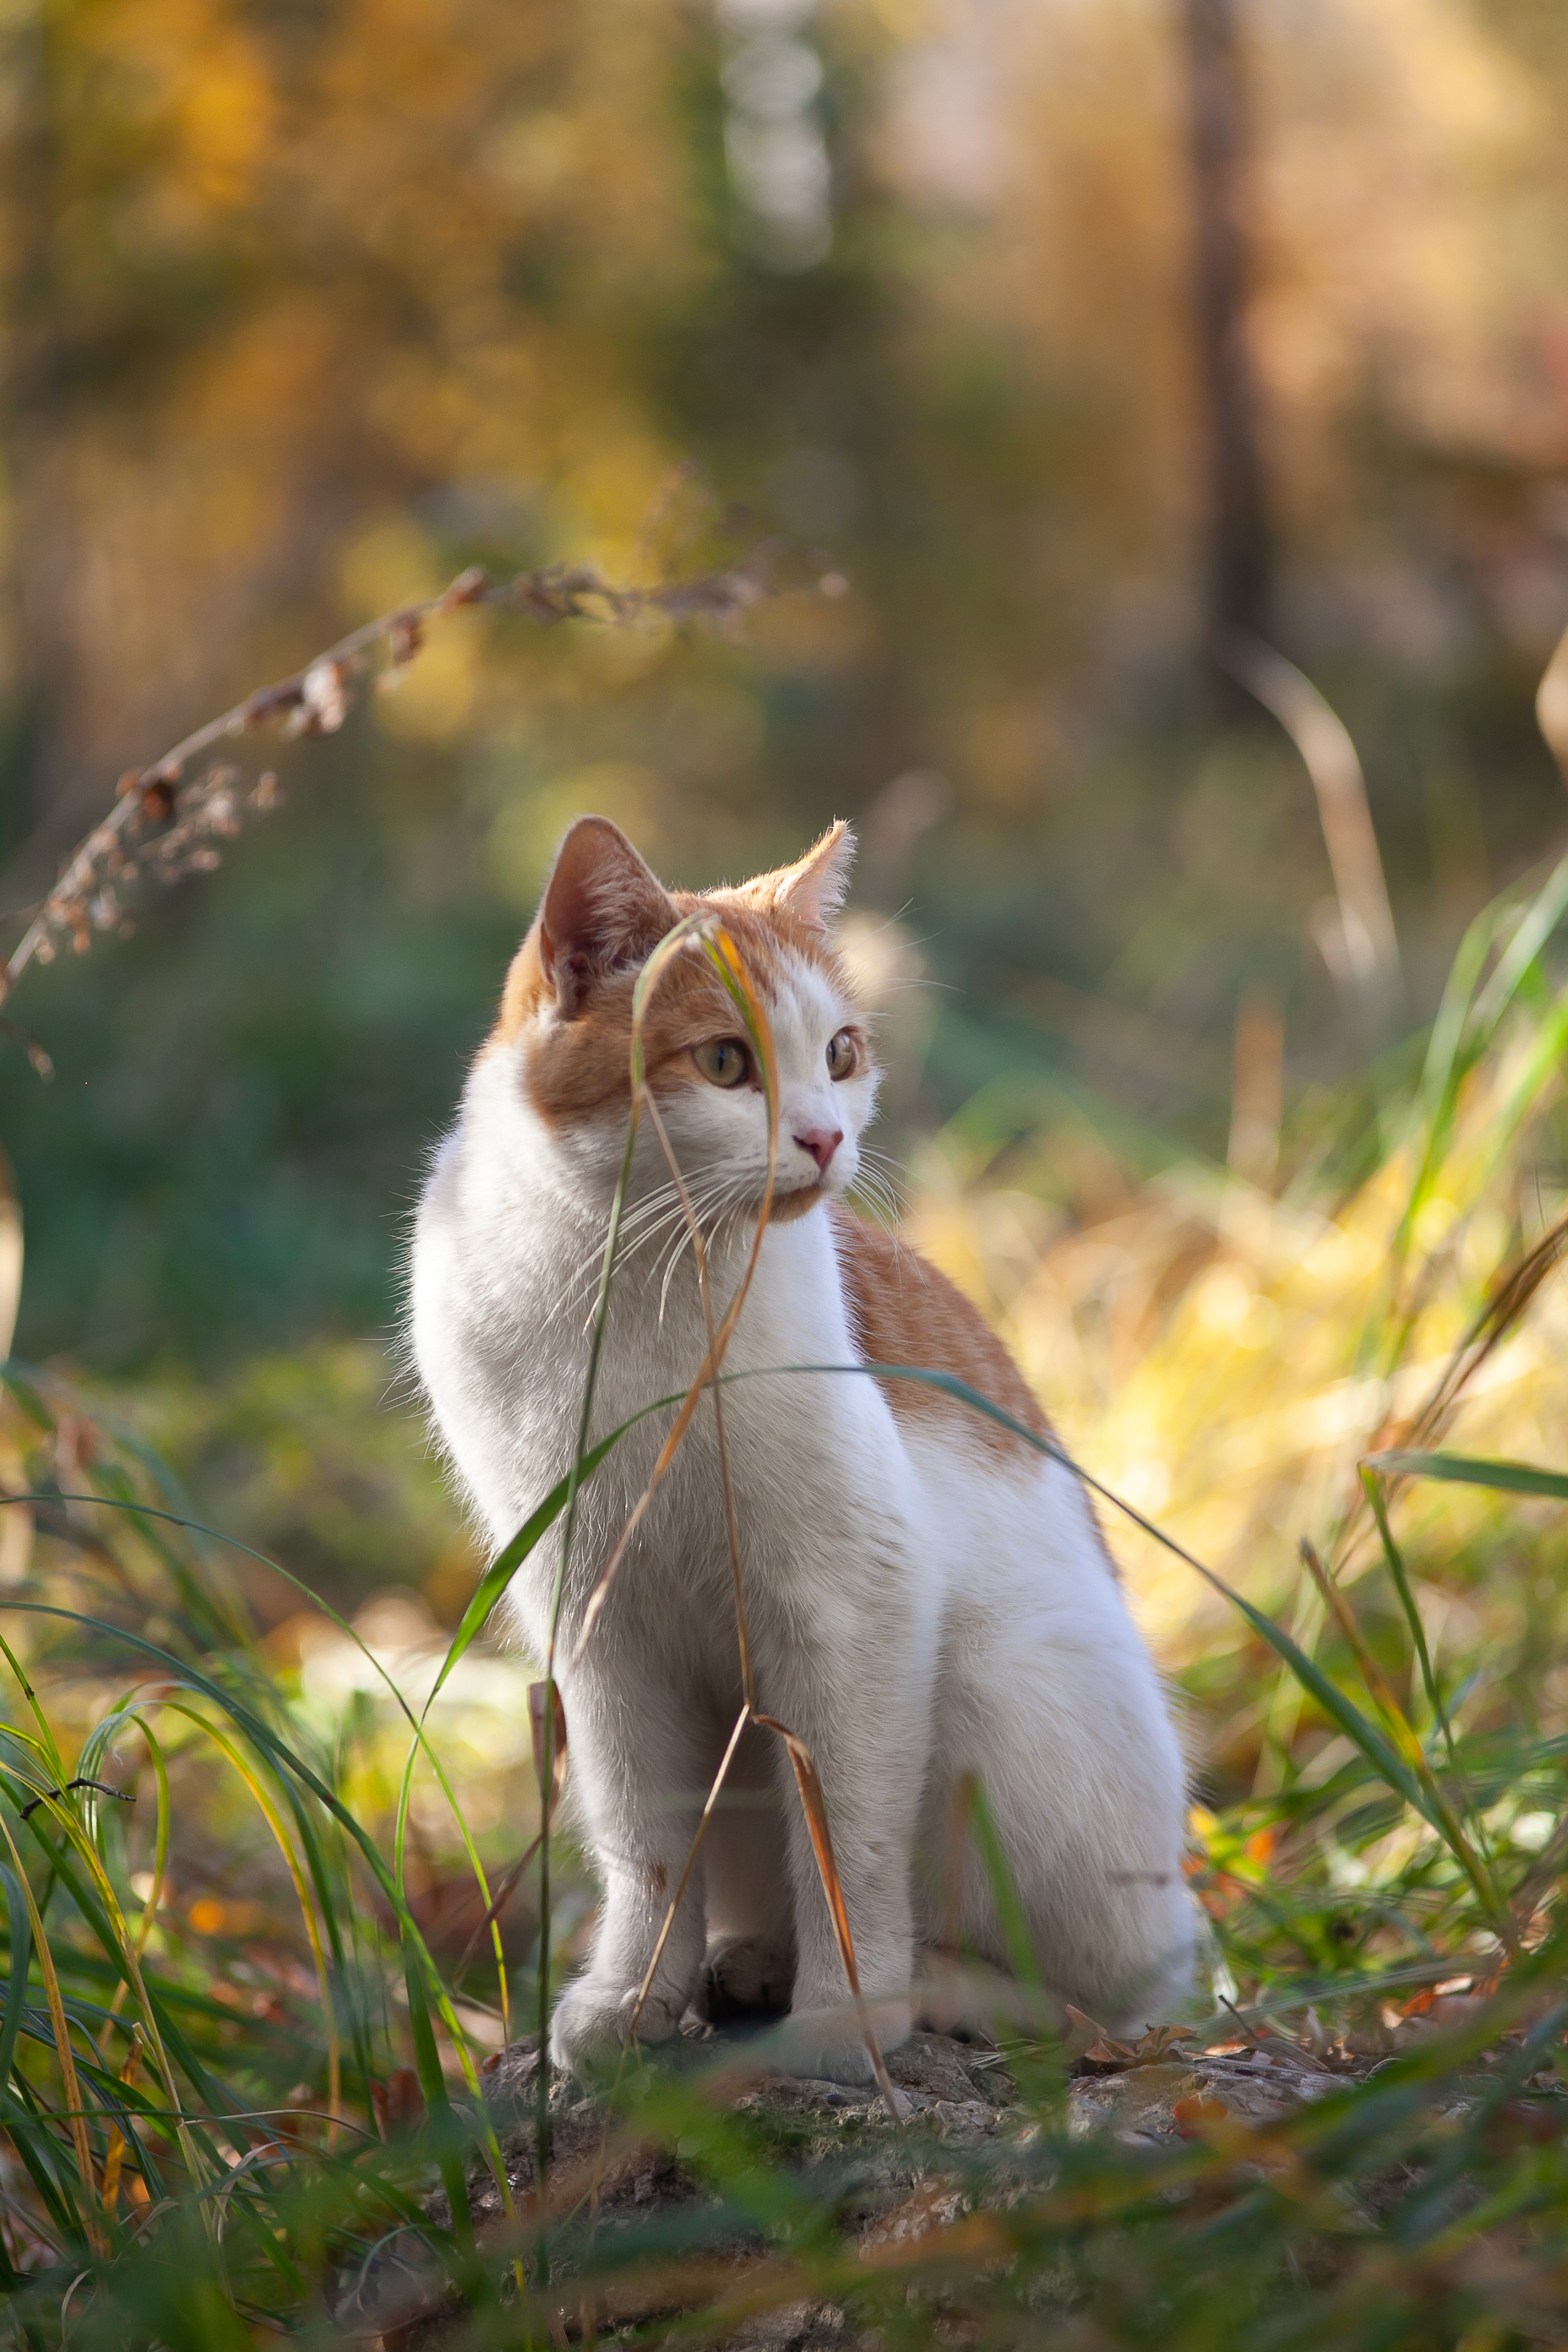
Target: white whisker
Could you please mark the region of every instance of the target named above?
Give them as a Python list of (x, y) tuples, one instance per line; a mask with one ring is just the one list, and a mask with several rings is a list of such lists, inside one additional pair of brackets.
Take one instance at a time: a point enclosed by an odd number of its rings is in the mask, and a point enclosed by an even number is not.
[[(616, 1267), (624, 1267), (647, 1241), (656, 1241), (684, 1214), (679, 1191), (671, 1179), (632, 1203), (623, 1215)], [(550, 1320), (572, 1311), (597, 1284), (602, 1271), (604, 1244), (601, 1239), (567, 1276)], [(699, 1201), (728, 1181), (723, 1175), (711, 1175), (707, 1185), (688, 1181), (688, 1188)], [(693, 1178), (700, 1179), (722, 1164), (710, 1161), (693, 1171)]]
[[(739, 1206), (744, 1195), (750, 1192), (752, 1180), (747, 1172), (732, 1176), (721, 1190), (718, 1205), (710, 1212), (710, 1225), (703, 1234), (704, 1246), (711, 1253), (734, 1206)], [(671, 1282), (681, 1255), (693, 1238), (690, 1220), (685, 1220), (681, 1234), (671, 1245), (661, 1285), (658, 1315), (662, 1323)]]
[[(655, 1262), (648, 1271), (650, 1283), (657, 1279), (666, 1244), (688, 1231), (686, 1205), (672, 1181), (636, 1205), (643, 1212), (637, 1231), (617, 1249), (616, 1276), (624, 1276), (636, 1257), (651, 1244)], [(564, 1286), (554, 1314), (567, 1313), (588, 1303), (596, 1289), (603, 1264), (602, 1245), (578, 1266)], [(736, 1180), (723, 1171), (688, 1187), (688, 1196), (700, 1220), (711, 1216)], [(720, 1165), (704, 1162), (704, 1171)]]

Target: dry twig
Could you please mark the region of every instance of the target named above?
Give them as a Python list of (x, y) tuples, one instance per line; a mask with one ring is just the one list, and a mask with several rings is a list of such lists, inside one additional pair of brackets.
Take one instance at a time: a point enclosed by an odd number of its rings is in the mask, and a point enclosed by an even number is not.
[(0, 973), (0, 1003), (30, 963), (53, 961), (60, 940), (68, 936), (78, 954), (88, 951), (94, 931), (128, 931), (132, 903), (147, 879), (169, 882), (221, 863), (220, 844), (279, 804), (278, 779), (268, 772), (247, 790), (236, 768), (223, 761), (187, 780), (186, 770), (206, 751), (271, 724), (288, 737), (334, 733), (343, 725), (361, 679), (394, 676), (406, 669), (423, 649), (428, 626), (467, 608), (486, 605), (515, 611), (546, 623), (584, 619), (621, 627), (648, 621), (731, 623), (766, 593), (762, 560), (757, 555), (732, 569), (648, 587), (614, 586), (589, 567), (556, 567), (497, 583), (478, 566), (464, 572), (438, 596), (393, 609), (342, 637), (289, 677), (262, 688), (191, 733), (152, 764), (122, 774), (113, 807), (78, 846)]

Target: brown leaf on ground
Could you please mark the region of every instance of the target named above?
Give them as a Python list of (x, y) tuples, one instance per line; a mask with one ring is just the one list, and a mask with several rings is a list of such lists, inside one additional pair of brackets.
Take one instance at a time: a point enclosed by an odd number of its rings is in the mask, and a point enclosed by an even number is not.
[(1119, 2072), (1138, 2067), (1167, 2063), (1184, 2042), (1195, 2039), (1194, 2029), (1180, 2025), (1150, 2025), (1135, 2042), (1125, 2042), (1112, 2036), (1089, 2016), (1068, 2005), (1067, 2012), (1069, 2022), (1078, 2033), (1088, 2032), (1096, 2038), (1079, 2054), (1079, 2064), (1099, 2072)]

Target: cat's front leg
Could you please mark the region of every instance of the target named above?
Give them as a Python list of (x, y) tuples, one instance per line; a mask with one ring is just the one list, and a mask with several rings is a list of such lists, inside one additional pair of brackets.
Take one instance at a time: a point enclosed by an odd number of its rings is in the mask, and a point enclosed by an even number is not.
[[(603, 1660), (589, 1659), (564, 1691), (571, 1740), (571, 1782), (575, 1808), (584, 1821), (604, 1890), (590, 1964), (563, 1992), (553, 2011), (550, 2046), (554, 2062), (585, 2077), (620, 2049), (631, 2032), (637, 2000), (689, 1851), (698, 1814), (692, 1797), (703, 1776), (690, 1715), (669, 1695), (650, 1691), (630, 1664), (618, 1675), (607, 1648)], [(677, 2029), (696, 1986), (703, 1958), (703, 1889), (700, 1853), (636, 2025), (637, 2038), (650, 2043), (668, 2039)]]
[[(807, 1746), (819, 1777), (867, 2012), (884, 2050), (897, 2048), (911, 2030), (913, 1962), (912, 1855), (928, 1745), (933, 1671), (916, 1612), (863, 1602), (836, 1639), (800, 1633), (763, 1662), (763, 1697)], [(789, 1814), (788, 1857), (795, 1902), (797, 1960), (790, 2020), (780, 2033), (780, 2059), (793, 2072), (846, 2081), (868, 2080), (872, 2065), (851, 1994), (803, 1803), (782, 1740), (778, 1760)]]

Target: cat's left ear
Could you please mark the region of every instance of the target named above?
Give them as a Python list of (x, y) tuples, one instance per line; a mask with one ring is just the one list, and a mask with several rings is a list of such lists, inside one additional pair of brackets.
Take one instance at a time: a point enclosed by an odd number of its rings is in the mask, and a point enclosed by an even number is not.
[(745, 895), (773, 908), (784, 908), (812, 929), (825, 931), (841, 908), (847, 896), (856, 847), (856, 837), (847, 823), (839, 819), (795, 864), (758, 877), (747, 887)]
[(608, 819), (589, 814), (576, 819), (563, 838), (546, 888), (536, 926), (540, 965), (563, 1020), (574, 1018), (597, 980), (631, 958), (640, 960), (677, 920), (676, 910), (658, 882), (622, 830)]

